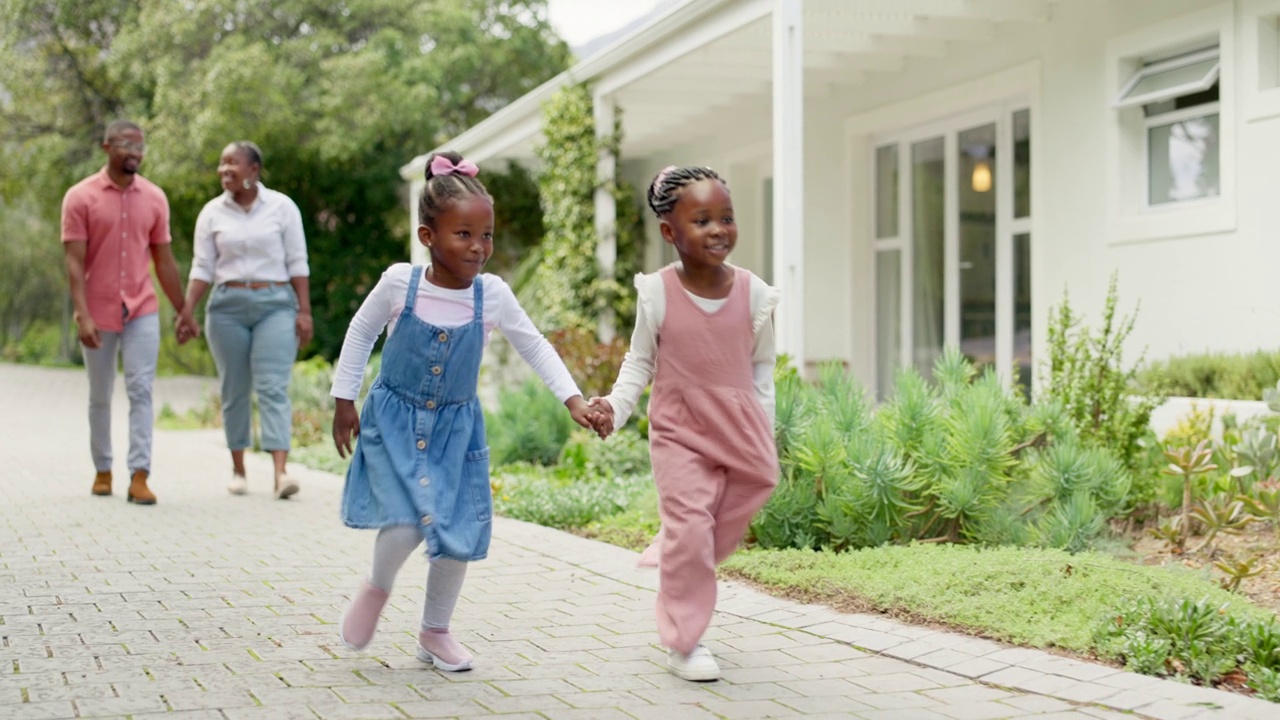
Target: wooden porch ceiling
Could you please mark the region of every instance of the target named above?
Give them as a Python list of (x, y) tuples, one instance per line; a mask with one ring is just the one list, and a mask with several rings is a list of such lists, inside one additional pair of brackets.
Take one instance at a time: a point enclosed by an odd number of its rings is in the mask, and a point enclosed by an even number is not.
[[(901, 72), (915, 58), (942, 58), (990, 40), (1007, 25), (1047, 23), (1055, 0), (804, 0), (804, 53), (806, 98), (819, 98), (852, 90), (876, 74)], [(758, 108), (771, 106), (772, 66), (772, 17), (767, 15), (694, 50), (617, 89), (613, 95), (624, 116), (624, 156), (642, 156), (669, 146), (673, 135), (688, 138), (704, 127), (707, 135), (724, 133), (724, 118), (734, 118), (734, 123), (769, 126), (772, 117)]]

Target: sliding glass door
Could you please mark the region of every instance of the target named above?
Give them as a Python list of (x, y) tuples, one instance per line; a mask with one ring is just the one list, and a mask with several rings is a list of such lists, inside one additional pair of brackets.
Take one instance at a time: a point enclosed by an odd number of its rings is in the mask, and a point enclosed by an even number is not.
[(1008, 105), (878, 139), (874, 150), (876, 317), (876, 358), (878, 393), (882, 398), (892, 390), (893, 377), (898, 368), (908, 364), (929, 379), (945, 345), (955, 345), (979, 368), (993, 367), (1027, 386), (1030, 380), (1030, 119), (1027, 109)]

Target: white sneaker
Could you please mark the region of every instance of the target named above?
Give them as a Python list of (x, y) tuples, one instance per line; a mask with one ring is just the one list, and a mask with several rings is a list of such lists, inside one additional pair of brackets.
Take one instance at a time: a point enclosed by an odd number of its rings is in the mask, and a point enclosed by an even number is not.
[(243, 495), (247, 493), (247, 480), (244, 476), (233, 473), (233, 476), (227, 487), (229, 493), (235, 495)]
[(282, 474), (276, 478), (275, 495), (276, 499), (286, 499), (295, 494), (299, 491), (299, 485), (297, 481), (287, 475)]
[(704, 645), (698, 645), (690, 654), (685, 655), (673, 650), (669, 650), (668, 661), (668, 668), (675, 675), (685, 680), (699, 682), (706, 682), (718, 680), (720, 676), (720, 668), (709, 650)]

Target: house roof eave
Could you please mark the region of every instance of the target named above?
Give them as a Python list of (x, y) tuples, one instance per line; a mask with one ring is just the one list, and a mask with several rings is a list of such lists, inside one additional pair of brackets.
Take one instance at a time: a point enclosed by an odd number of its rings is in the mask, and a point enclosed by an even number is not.
[(590, 81), (632, 60), (676, 30), (735, 0), (688, 0), (657, 17), (634, 32), (605, 47), (527, 93), (439, 147), (416, 157), (399, 169), (402, 177), (409, 182), (421, 176), (431, 153), (449, 149), (459, 152), (478, 163), (494, 157), (495, 150), (520, 144), (540, 131), (540, 115), (543, 104), (561, 88), (576, 82)]

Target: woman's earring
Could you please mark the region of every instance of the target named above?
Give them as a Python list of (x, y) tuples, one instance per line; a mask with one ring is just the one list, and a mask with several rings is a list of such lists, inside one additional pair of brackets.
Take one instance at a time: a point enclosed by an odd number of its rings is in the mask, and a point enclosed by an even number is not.
[(245, 190), (249, 190), (252, 186), (249, 180), (249, 179), (246, 178), (242, 180), (242, 185)]

